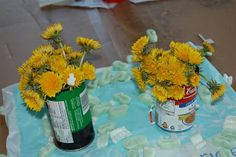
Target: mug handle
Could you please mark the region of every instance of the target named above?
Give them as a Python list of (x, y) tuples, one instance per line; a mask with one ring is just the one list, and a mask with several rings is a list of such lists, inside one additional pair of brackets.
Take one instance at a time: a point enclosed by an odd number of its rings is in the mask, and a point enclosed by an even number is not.
[(152, 106), (149, 110), (149, 120), (151, 125), (155, 124), (155, 122), (153, 116), (153, 108)]

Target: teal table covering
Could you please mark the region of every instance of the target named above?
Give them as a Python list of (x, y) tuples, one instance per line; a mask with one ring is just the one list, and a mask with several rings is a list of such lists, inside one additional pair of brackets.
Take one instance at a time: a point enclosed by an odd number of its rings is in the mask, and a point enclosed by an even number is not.
[[(148, 113), (149, 109), (147, 106), (139, 101), (138, 96), (140, 93), (132, 79), (126, 82), (117, 82), (110, 84), (108, 84), (96, 89), (91, 95), (96, 96), (102, 101), (107, 101), (111, 100), (114, 94), (122, 92), (131, 97), (131, 100), (127, 114), (124, 116), (116, 118), (112, 120), (116, 125), (117, 128), (124, 126), (134, 135), (142, 135), (148, 138), (148, 146), (155, 148), (157, 157), (167, 157), (171, 156), (180, 157), (190, 157), (195, 155), (195, 149), (191, 143), (190, 139), (194, 134), (198, 133), (202, 135), (203, 139), (207, 141), (207, 146), (203, 149), (199, 151), (197, 156), (202, 157), (219, 157), (219, 148), (215, 147), (211, 142), (212, 138), (222, 131), (225, 118), (230, 115), (236, 116), (236, 92), (228, 85), (225, 95), (213, 105), (206, 105), (197, 96), (197, 103), (200, 107), (196, 114), (196, 119), (192, 128), (187, 131), (179, 133), (172, 133), (163, 130), (156, 125), (150, 125)], [(8, 157), (37, 157), (40, 149), (48, 143), (48, 138), (44, 134), (42, 119), (41, 120), (43, 113), (38, 114), (30, 112), (23, 103), (16, 83), (3, 89), (4, 103), (4, 110), (8, 127), (10, 132), (7, 141)], [(94, 141), (87, 147), (81, 150), (69, 152), (67, 151), (63, 151), (57, 148), (48, 156), (53, 157), (120, 157), (127, 156), (127, 151), (123, 146), (123, 139), (114, 145), (110, 139), (107, 147), (98, 149), (96, 145), (97, 133)], [(180, 148), (163, 150), (158, 147), (157, 142), (159, 139), (168, 137), (176, 137), (180, 139), (182, 144)], [(208, 78), (213, 78), (220, 82), (225, 82), (222, 76), (211, 63), (206, 60), (201, 66), (204, 67), (203, 71)], [(102, 124), (110, 120), (106, 113), (98, 118), (94, 125), (95, 129)], [(228, 150), (231, 156), (236, 156), (236, 144)]]

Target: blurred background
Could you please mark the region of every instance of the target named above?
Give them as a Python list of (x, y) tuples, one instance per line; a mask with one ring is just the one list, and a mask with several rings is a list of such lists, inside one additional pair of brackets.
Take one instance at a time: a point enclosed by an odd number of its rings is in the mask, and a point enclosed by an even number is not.
[[(129, 1), (123, 0), (116, 4), (110, 3), (106, 5), (107, 9), (103, 8), (94, 8), (67, 6), (46, 5), (57, 1), (37, 0), (0, 0), (0, 87), (1, 89), (7, 86), (19, 82), (19, 76), (16, 69), (30, 56), (33, 50), (41, 44), (46, 42), (40, 38), (40, 32), (50, 24), (60, 22), (64, 28), (63, 34), (64, 42), (76, 48), (75, 39), (78, 35), (95, 39), (101, 42), (102, 48), (93, 55), (86, 58), (98, 68), (111, 65), (112, 62), (116, 60), (126, 61), (126, 56), (130, 54), (130, 48), (134, 41), (144, 34), (146, 29), (151, 28), (155, 29), (159, 37), (158, 47), (167, 48), (171, 40), (184, 42), (191, 41), (197, 44), (201, 44), (201, 40), (198, 36), (199, 32), (207, 38), (212, 38), (215, 42), (216, 51), (210, 59), (212, 63), (222, 74), (226, 73), (236, 78), (235, 62), (236, 56), (236, 0), (156, 0), (148, 2), (138, 3), (133, 3), (139, 1)], [(6, 153), (5, 142), (8, 133), (4, 117), (0, 115), (0, 153)], [(234, 79), (232, 87), (236, 90), (236, 82)], [(2, 94), (0, 96), (0, 105), (3, 105)], [(84, 2), (92, 2), (84, 0)]]

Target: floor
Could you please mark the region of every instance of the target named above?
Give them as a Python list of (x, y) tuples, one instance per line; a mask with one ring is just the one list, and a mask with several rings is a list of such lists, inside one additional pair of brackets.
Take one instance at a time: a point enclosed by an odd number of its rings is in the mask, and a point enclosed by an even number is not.
[[(67, 7), (58, 7), (52, 6), (41, 9), (38, 6), (36, 0), (0, 0), (0, 89), (19, 81), (19, 77), (17, 73), (17, 69), (31, 54), (32, 50), (44, 42), (39, 37), (41, 31), (50, 23), (59, 22), (63, 24), (64, 30), (63, 36), (64, 42), (76, 47), (74, 40), (77, 35), (93, 38), (100, 41), (103, 46), (96, 54), (87, 58), (98, 67), (109, 66), (115, 60), (125, 60), (126, 56), (130, 54), (130, 46), (137, 38), (144, 34), (146, 29), (151, 28), (156, 29), (160, 40), (158, 45), (166, 49), (171, 40), (180, 41), (192, 41), (198, 44), (201, 42), (196, 34), (200, 33), (215, 40), (216, 51), (214, 55), (210, 60), (217, 68), (222, 73), (226, 73), (236, 78), (235, 62), (236, 56), (235, 50), (236, 48), (236, 0), (161, 0), (140, 4), (133, 4), (127, 1), (122, 2), (114, 8), (109, 10), (103, 9), (90, 9)], [(6, 153), (5, 142), (7, 134), (7, 128), (4, 121), (4, 117), (0, 115), (0, 153)], [(234, 79), (233, 88), (236, 89), (236, 82)], [(2, 99), (2, 95), (0, 95), (0, 104), (3, 104)]]

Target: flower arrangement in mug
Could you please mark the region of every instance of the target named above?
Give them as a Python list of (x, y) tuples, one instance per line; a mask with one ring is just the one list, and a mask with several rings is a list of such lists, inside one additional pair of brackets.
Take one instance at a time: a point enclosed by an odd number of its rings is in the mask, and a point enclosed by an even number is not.
[(28, 108), (34, 111), (39, 112), (43, 107), (45, 102), (48, 97), (54, 97), (62, 91), (69, 90), (80, 86), (84, 81), (88, 80), (92, 80), (96, 79), (95, 68), (93, 65), (88, 62), (84, 62), (84, 58), (86, 54), (101, 47), (100, 43), (94, 40), (82, 37), (76, 37), (76, 43), (80, 46), (80, 50), (78, 51), (73, 50), (72, 47), (64, 44), (61, 35), (63, 29), (62, 25), (58, 23), (51, 25), (47, 28), (41, 33), (41, 37), (49, 42), (49, 44), (41, 46), (37, 48), (32, 52), (32, 56), (19, 67), (18, 71), (20, 75), (19, 88), (21, 95), (25, 102)]
[(199, 86), (202, 77), (206, 82), (206, 86), (211, 94), (211, 101), (215, 101), (224, 94), (226, 86), (223, 84), (218, 83), (214, 80), (208, 80), (201, 72), (199, 66), (204, 60), (205, 56), (210, 56), (214, 51), (214, 47), (206, 42), (203, 43), (203, 48), (199, 50), (194, 48), (187, 43), (176, 42), (172, 41), (169, 46), (169, 50), (164, 50), (160, 48), (155, 48), (155, 42), (157, 42), (157, 37), (148, 35), (140, 38), (134, 43), (131, 49), (133, 61), (139, 63), (131, 69), (135, 80), (138, 86), (141, 91), (145, 91), (146, 87), (149, 86), (152, 88), (152, 93), (160, 102), (164, 102), (171, 99), (174, 100), (181, 100), (185, 94), (184, 87), (189, 86), (195, 87)]

